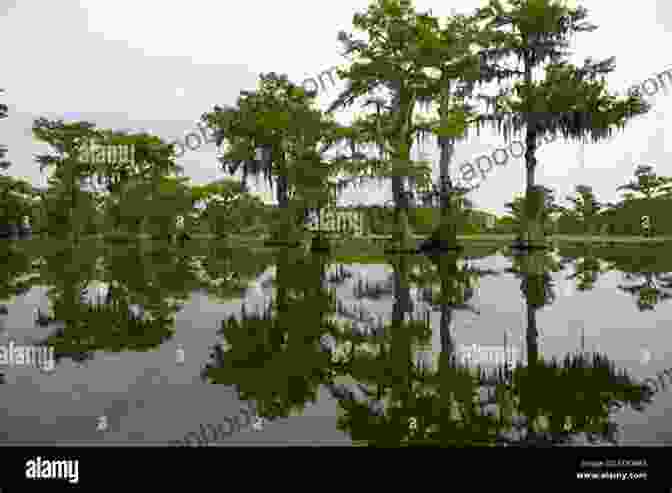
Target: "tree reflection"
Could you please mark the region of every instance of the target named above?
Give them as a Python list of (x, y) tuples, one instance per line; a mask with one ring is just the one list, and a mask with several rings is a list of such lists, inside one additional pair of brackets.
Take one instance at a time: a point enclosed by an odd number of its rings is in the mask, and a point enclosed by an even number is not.
[[(521, 279), (521, 288), (527, 304), (527, 364), (511, 368), (503, 364), (492, 368), (470, 368), (457, 359), (449, 327), (452, 311), (456, 306), (466, 310), (469, 297), (468, 283), (458, 267), (456, 255), (435, 258), (441, 277), (441, 295), (436, 300), (442, 304), (441, 331), (441, 348), (438, 370), (417, 369), (408, 358), (363, 358), (359, 352), (351, 350), (347, 370), (358, 381), (384, 382), (389, 374), (393, 377), (389, 387), (399, 386), (401, 391), (391, 392), (386, 411), (343, 388), (334, 389), (333, 393), (339, 400), (346, 413), (339, 421), (340, 428), (350, 434), (355, 441), (362, 441), (371, 445), (398, 446), (407, 443), (431, 443), (445, 445), (547, 445), (567, 443), (584, 434), (588, 441), (616, 442), (617, 425), (610, 418), (614, 411), (627, 405), (642, 412), (644, 403), (651, 403), (650, 392), (645, 386), (635, 383), (624, 370), (620, 370), (603, 354), (569, 354), (561, 361), (540, 358), (537, 336), (536, 311), (554, 300), (548, 269), (558, 267), (542, 251), (515, 258), (513, 270)], [(398, 385), (404, 382), (403, 376), (411, 376), (414, 385)], [(374, 398), (381, 400), (386, 392), (380, 390)], [(382, 361), (395, 365), (396, 369), (387, 368)]]
[[(563, 256), (568, 257), (581, 258), (576, 263), (576, 274), (571, 278), (577, 278), (577, 288), (582, 291), (592, 289), (600, 274), (613, 270), (622, 271), (624, 279), (630, 284), (619, 284), (618, 289), (635, 297), (637, 306), (639, 311), (647, 311), (654, 310), (656, 305), (672, 298), (672, 263), (665, 246), (617, 246), (601, 247), (583, 246), (581, 247), (563, 247), (560, 251)], [(606, 262), (606, 266), (601, 265)]]
[(606, 273), (609, 269), (605, 267), (597, 254), (596, 249), (590, 244), (574, 247), (562, 247), (559, 252), (563, 257), (561, 263), (561, 267), (565, 268), (568, 258), (574, 259), (575, 273), (567, 277), (568, 280), (576, 281), (577, 291), (588, 291), (594, 288), (600, 276)]
[[(39, 276), (35, 271), (35, 266), (29, 254), (18, 248), (9, 242), (0, 242), (0, 261), (4, 267), (0, 271), (0, 316), (6, 316), (8, 313), (8, 306), (4, 303), (10, 303), (13, 299), (26, 293), (37, 283)], [(0, 332), (5, 328), (0, 324)]]
[[(193, 268), (188, 258), (169, 250), (154, 250), (150, 254), (138, 246), (107, 248), (100, 245), (89, 245), (85, 247), (73, 247), (45, 256), (41, 272), (42, 282), (50, 287), (47, 294), (51, 303), (51, 316), (41, 316), (41, 323), (49, 325), (58, 321), (60, 326), (41, 343), (54, 347), (57, 362), (66, 357), (81, 362), (92, 359), (95, 351), (117, 352), (128, 351), (146, 351), (158, 347), (172, 337), (176, 314), (194, 289), (199, 285)], [(96, 292), (96, 284), (105, 293)]]
[(208, 247), (207, 255), (196, 257), (195, 262), (199, 269), (202, 289), (212, 298), (220, 302), (243, 297), (250, 284), (264, 272), (272, 262), (273, 258), (269, 252), (257, 251), (252, 252), (247, 249), (235, 249), (225, 244), (213, 242)]
[[(355, 285), (355, 295), (384, 297), (389, 290), (393, 294), (390, 322), (338, 308), (334, 287), (351, 278), (343, 268), (331, 277), (326, 274), (329, 258), (285, 249), (278, 252), (274, 300), (262, 310), (251, 313), (244, 307), (240, 317), (232, 317), (222, 323), (223, 344), (215, 346), (213, 355), (202, 375), (213, 383), (236, 386), (242, 400), (256, 400), (259, 415), (270, 420), (302, 412), (307, 402), (316, 401), (319, 385), (324, 385), (339, 404), (338, 428), (349, 434), (354, 441), (376, 446), (400, 446), (412, 444), (467, 445), (548, 445), (569, 444), (583, 436), (589, 441), (616, 443), (617, 428), (612, 413), (626, 406), (641, 411), (651, 400), (650, 390), (634, 381), (603, 354), (570, 353), (560, 360), (541, 358), (536, 313), (554, 300), (550, 271), (559, 269), (558, 262), (544, 251), (514, 256), (510, 271), (519, 276), (527, 313), (525, 360), (516, 365), (471, 366), (458, 356), (451, 327), (455, 310), (477, 310), (471, 303), (478, 278), (499, 273), (474, 267), (456, 252), (428, 257), (401, 255), (389, 258), (394, 273), (386, 283)], [(413, 353), (431, 340), (430, 314), (419, 311), (410, 294), (415, 284), (423, 293), (419, 301), (440, 310), (440, 349), (437, 365), (418, 365)]]
[(224, 339), (224, 347), (218, 345), (214, 347), (212, 358), (203, 371), (203, 377), (216, 384), (235, 385), (242, 400), (255, 400), (257, 412), (260, 416), (270, 420), (301, 412), (308, 402), (315, 402), (319, 385), (329, 380), (332, 373), (329, 354), (322, 350), (320, 339), (325, 331), (335, 331), (334, 324), (327, 319), (327, 315), (335, 310), (335, 293), (326, 284), (326, 268), (328, 260), (324, 255), (306, 255), (300, 251), (284, 248), (277, 251), (276, 262), (275, 299), (260, 312), (249, 313), (244, 306), (239, 320), (233, 316), (223, 322), (220, 332)]
[[(407, 276), (404, 260), (412, 257), (400, 257), (395, 264), (394, 286), (395, 300), (393, 310), (391, 334), (397, 334), (388, 341), (381, 340), (377, 358), (363, 357), (365, 353), (354, 351), (349, 362), (349, 372), (356, 380), (378, 388), (373, 402), (367, 402), (343, 388), (334, 389), (333, 393), (339, 400), (345, 414), (339, 421), (339, 428), (351, 434), (353, 440), (380, 446), (397, 446), (410, 443), (482, 443), (486, 441), (493, 426), (490, 417), (481, 413), (474, 396), (478, 394), (478, 376), (459, 363), (450, 327), (454, 310), (477, 310), (468, 303), (473, 296), (476, 278), (495, 272), (473, 268), (466, 262), (458, 267), (459, 256), (455, 252), (430, 256), (430, 262), (416, 261), (415, 269)], [(403, 315), (410, 311), (407, 277), (411, 278), (422, 287), (422, 300), (441, 310), (440, 331), (441, 347), (437, 369), (419, 367), (414, 363), (410, 349), (412, 340), (427, 343), (431, 334), (427, 317), (423, 323), (403, 324)], [(440, 288), (438, 294), (434, 288), (437, 284)], [(368, 392), (366, 397), (372, 397), (373, 392)]]
[(526, 337), (526, 365), (515, 368), (511, 373), (510, 379), (502, 378), (502, 371), (488, 375), (484, 374), (482, 378), (494, 391), (488, 404), (495, 404), (512, 429), (499, 437), (500, 442), (533, 445), (568, 443), (579, 434), (584, 434), (588, 441), (616, 443), (617, 425), (610, 420), (614, 411), (627, 405), (639, 411), (643, 410), (643, 403), (651, 403), (650, 393), (645, 386), (635, 383), (625, 370), (618, 370), (605, 354), (567, 354), (561, 362), (555, 359), (547, 361), (540, 357), (536, 312), (553, 301), (554, 295), (550, 287), (549, 269), (556, 269), (557, 265), (547, 252), (540, 251), (514, 256), (512, 270), (521, 280), (521, 291), (526, 301), (527, 320)]
[(651, 247), (627, 250), (624, 248), (605, 255), (606, 260), (610, 262), (610, 268), (617, 269), (623, 272), (626, 280), (633, 284), (627, 285), (618, 285), (619, 289), (637, 298), (637, 306), (639, 311), (645, 311), (654, 310), (656, 305), (672, 298), (672, 262), (670, 262), (669, 249), (665, 247)]
[[(410, 419), (418, 419), (417, 408), (424, 404), (422, 390), (426, 376), (423, 369), (417, 367), (413, 361), (414, 348), (428, 343), (431, 335), (428, 314), (415, 314), (410, 292), (414, 258), (407, 255), (398, 255), (390, 258), (394, 271), (391, 279), (393, 299), (391, 322), (386, 326), (377, 326), (367, 333), (356, 333), (351, 329), (340, 332), (336, 338), (336, 346), (331, 352), (333, 360), (338, 369), (338, 376), (348, 375), (358, 381), (358, 390), (365, 395), (363, 399), (343, 384), (330, 382), (327, 386), (333, 396), (338, 399), (343, 414), (338, 419), (338, 429), (348, 432), (354, 440), (387, 444), (398, 444), (408, 439)], [(356, 287), (356, 295), (361, 298), (367, 295), (377, 297), (380, 289)]]

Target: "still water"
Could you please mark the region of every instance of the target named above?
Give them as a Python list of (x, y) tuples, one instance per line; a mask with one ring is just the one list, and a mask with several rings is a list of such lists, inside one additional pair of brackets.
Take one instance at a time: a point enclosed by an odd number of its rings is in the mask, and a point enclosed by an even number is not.
[(36, 239), (0, 243), (3, 269), (0, 281), (0, 346), (53, 347), (54, 368), (3, 359), (0, 368), (0, 441), (7, 443), (75, 444), (164, 444), (237, 416), (246, 408), (259, 417), (254, 426), (240, 426), (216, 442), (220, 444), (378, 444), (394, 446), (416, 442), (461, 445), (533, 444), (672, 445), (672, 371), (665, 372), (672, 364), (672, 260), (666, 247), (603, 247), (565, 246), (550, 252), (521, 254), (493, 246), (468, 247), (458, 255), (316, 255), (296, 249), (267, 249), (216, 242), (193, 242), (183, 246), (87, 242), (77, 246)]

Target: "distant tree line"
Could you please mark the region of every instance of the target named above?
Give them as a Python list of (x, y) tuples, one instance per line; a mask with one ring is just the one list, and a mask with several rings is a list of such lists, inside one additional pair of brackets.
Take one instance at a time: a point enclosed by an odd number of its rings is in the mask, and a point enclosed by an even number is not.
[[(672, 203), (672, 177), (658, 176), (651, 165), (640, 165), (634, 170), (634, 179), (616, 189), (623, 192), (623, 198), (615, 203), (601, 203), (589, 185), (576, 185), (574, 194), (565, 198), (571, 205), (567, 207), (556, 203), (553, 191), (548, 188), (544, 189), (545, 199), (543, 216), (546, 233), (588, 235), (645, 235), (649, 236), (672, 235), (672, 218), (668, 212)], [(514, 232), (518, 226), (523, 215), (523, 197), (518, 197), (506, 204), (509, 214), (498, 220), (497, 227), (498, 232)]]

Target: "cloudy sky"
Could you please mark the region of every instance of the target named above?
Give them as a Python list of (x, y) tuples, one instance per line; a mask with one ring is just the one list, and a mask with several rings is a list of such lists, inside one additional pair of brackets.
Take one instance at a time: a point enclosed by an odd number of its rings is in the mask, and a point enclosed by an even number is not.
[[(297, 84), (335, 65), (347, 63), (336, 37), (339, 30), (352, 31), (352, 14), (366, 10), (368, 0), (341, 0), (334, 2), (247, 0), (243, 2), (120, 0), (105, 2), (98, 0), (0, 0), (0, 41), (5, 48), (0, 88), (7, 90), (0, 98), (10, 108), (10, 117), (0, 122), (0, 142), (9, 145), (10, 173), (38, 185), (47, 184), (32, 156), (45, 148), (31, 137), (32, 120), (42, 117), (92, 121), (102, 128), (147, 130), (167, 140), (176, 140), (193, 130), (201, 114), (217, 104), (233, 104), (241, 90), (254, 90), (260, 72), (286, 73)], [(663, 175), (672, 175), (666, 152), (664, 128), (672, 119), (672, 94), (662, 89), (649, 98), (654, 107), (650, 114), (640, 117), (608, 142), (584, 145), (582, 167), (580, 144), (558, 140), (539, 151), (538, 183), (554, 187), (562, 198), (582, 183), (592, 185), (601, 200), (612, 201), (619, 197), (614, 188), (630, 179), (636, 164), (651, 164)], [(662, 0), (640, 0), (636, 4), (603, 0), (586, 0), (580, 3), (589, 9), (590, 19), (600, 29), (576, 37), (574, 63), (580, 63), (587, 55), (599, 59), (616, 56), (616, 69), (608, 79), (611, 90), (621, 92), (671, 67), (672, 61), (665, 54), (672, 27), (672, 5)], [(525, 188), (523, 159), (510, 159), (507, 165), (493, 170), (471, 196), (479, 207), (502, 214), (503, 204)], [(195, 151), (187, 151), (178, 161), (196, 184), (224, 177), (217, 164), (215, 144), (206, 144)], [(487, 131), (458, 145), (455, 158), (459, 165), (504, 146), (503, 137)], [(486, 2), (477, 0), (416, 0), (417, 10), (431, 9), (436, 16), (448, 15), (452, 9), (467, 13)], [(389, 186), (376, 185), (344, 193), (345, 202), (380, 203), (390, 198)], [(345, 85), (339, 81), (321, 91), (319, 103), (324, 109)], [(436, 157), (435, 146), (429, 142), (424, 151)], [(258, 188), (264, 199), (270, 199), (269, 189)], [(351, 112), (338, 117), (347, 122)]]

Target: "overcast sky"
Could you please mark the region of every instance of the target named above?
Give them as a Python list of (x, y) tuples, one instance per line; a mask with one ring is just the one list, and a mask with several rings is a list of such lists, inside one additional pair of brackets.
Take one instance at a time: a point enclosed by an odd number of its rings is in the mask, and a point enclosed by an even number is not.
[[(340, 0), (336, 2), (247, 0), (243, 2), (120, 0), (105, 2), (98, 0), (0, 0), (0, 41), (5, 48), (0, 88), (7, 90), (0, 98), (10, 109), (9, 118), (0, 121), (0, 142), (9, 145), (10, 173), (41, 186), (47, 184), (32, 156), (44, 147), (33, 140), (30, 129), (34, 118), (43, 117), (91, 121), (101, 128), (147, 130), (171, 142), (194, 129), (200, 115), (218, 104), (233, 104), (241, 90), (255, 90), (260, 72), (286, 73), (296, 84), (346, 60), (340, 55), (342, 48), (336, 37), (339, 30), (352, 31), (352, 14), (366, 10), (368, 0)], [(584, 167), (580, 165), (580, 144), (558, 140), (539, 151), (538, 183), (554, 187), (561, 198), (572, 192), (576, 184), (592, 184), (600, 200), (615, 201), (619, 196), (614, 188), (630, 179), (636, 164), (652, 164), (660, 174), (672, 175), (666, 152), (664, 129), (672, 117), (672, 95), (664, 89), (649, 98), (654, 107), (650, 114), (639, 118), (608, 142), (584, 145)], [(587, 55), (599, 59), (616, 56), (616, 69), (608, 80), (611, 89), (621, 93), (672, 66), (672, 59), (667, 54), (672, 26), (672, 4), (662, 0), (642, 0), (632, 3), (597, 0), (579, 2), (589, 10), (590, 20), (600, 29), (576, 37), (574, 62), (579, 64)], [(503, 204), (525, 188), (523, 159), (510, 159), (508, 164), (491, 172), (471, 197), (480, 208), (503, 214)], [(196, 151), (187, 151), (178, 161), (196, 184), (224, 177), (218, 165), (214, 144), (206, 144)], [(503, 137), (487, 131), (457, 145), (456, 163), (461, 164), (504, 145)], [(485, 4), (482, 0), (416, 0), (417, 10), (432, 9), (435, 15), (449, 15), (451, 8), (465, 13)], [(345, 202), (380, 203), (390, 198), (389, 183), (346, 192), (343, 196)], [(339, 81), (320, 93), (319, 103), (324, 109), (345, 85)], [(424, 150), (436, 157), (435, 145), (429, 142)], [(258, 188), (265, 200), (270, 198), (269, 189)], [(338, 118), (346, 122), (351, 112)]]

